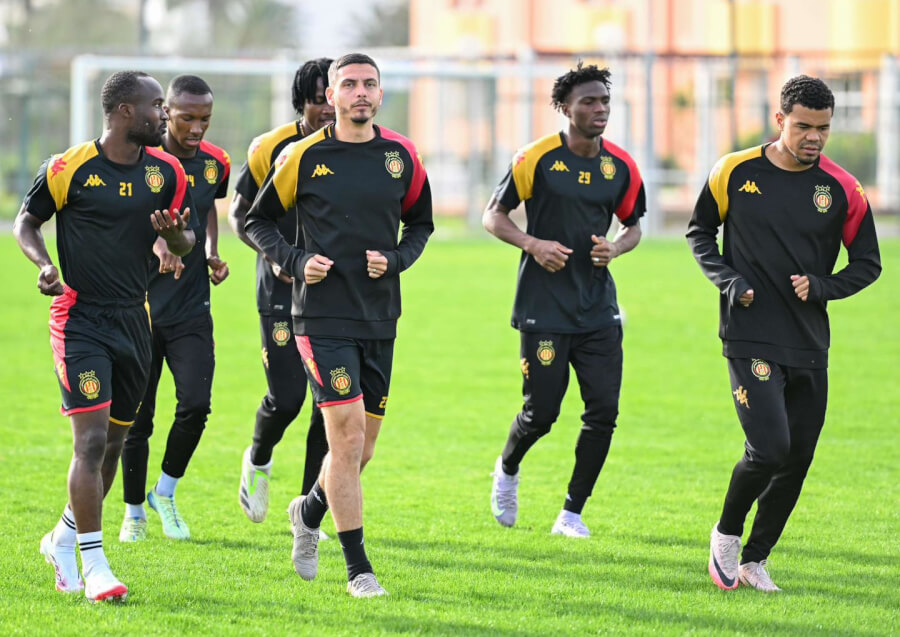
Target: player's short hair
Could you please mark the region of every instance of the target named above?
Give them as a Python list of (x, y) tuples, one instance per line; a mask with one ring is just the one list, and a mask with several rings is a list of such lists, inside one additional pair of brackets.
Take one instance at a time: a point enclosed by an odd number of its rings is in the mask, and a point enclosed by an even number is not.
[(124, 103), (132, 103), (140, 89), (140, 79), (151, 76), (143, 71), (122, 71), (114, 73), (105, 81), (101, 91), (101, 103), (105, 115), (109, 115), (114, 112), (118, 105)]
[(195, 75), (182, 74), (184, 75), (179, 75), (172, 79), (167, 90), (167, 95), (172, 97), (187, 93), (194, 95), (200, 95), (213, 94), (212, 90), (208, 84), (201, 78)]
[(784, 85), (781, 92), (780, 103), (781, 112), (786, 115), (790, 113), (796, 104), (815, 110), (834, 109), (835, 102), (833, 93), (825, 83), (820, 79), (804, 75), (798, 75), (788, 80)]
[(323, 87), (327, 87), (329, 83), (328, 71), (333, 59), (323, 57), (310, 60), (305, 63), (296, 71), (292, 86), (292, 104), (296, 113), (301, 113), (306, 102), (315, 102), (317, 81), (320, 77), (323, 82)]
[(333, 62), (330, 67), (328, 73), (329, 83), (334, 84), (339, 70), (344, 67), (353, 64), (366, 64), (375, 68), (380, 83), (380, 70), (375, 62), (370, 56), (360, 53), (350, 53), (342, 56)]
[(588, 82), (599, 81), (609, 90), (611, 85), (611, 73), (607, 67), (601, 68), (595, 65), (584, 66), (583, 61), (579, 60), (576, 67), (555, 80), (551, 94), (551, 104), (557, 111), (561, 111), (563, 106), (568, 100), (574, 87)]

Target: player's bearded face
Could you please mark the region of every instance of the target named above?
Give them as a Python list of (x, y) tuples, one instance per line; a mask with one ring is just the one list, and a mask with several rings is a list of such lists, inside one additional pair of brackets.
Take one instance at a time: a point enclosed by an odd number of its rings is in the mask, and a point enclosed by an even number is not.
[(351, 64), (339, 69), (336, 81), (336, 87), (328, 87), (336, 110), (343, 120), (349, 120), (357, 124), (365, 124), (375, 117), (382, 100), (383, 94), (380, 84), (377, 69), (367, 64)]
[(150, 146), (159, 146), (162, 142), (162, 136), (166, 129), (166, 123), (169, 118), (163, 108), (164, 97), (161, 86), (153, 78), (142, 78), (143, 93), (136, 98), (134, 106), (132, 125), (128, 132), (128, 139), (136, 144)]
[(795, 104), (789, 114), (785, 115), (779, 113), (776, 119), (782, 129), (781, 136), (782, 142), (798, 163), (809, 165), (814, 164), (818, 159), (824, 147), (830, 132), (830, 124), (833, 111), (829, 108), (818, 110)]

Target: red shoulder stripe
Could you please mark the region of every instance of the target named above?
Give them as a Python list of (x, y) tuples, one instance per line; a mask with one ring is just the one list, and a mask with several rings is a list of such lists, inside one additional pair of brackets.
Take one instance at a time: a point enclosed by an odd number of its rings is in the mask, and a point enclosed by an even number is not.
[(865, 216), (869, 206), (862, 187), (855, 177), (823, 154), (820, 156), (819, 167), (838, 181), (843, 188), (848, 204), (847, 214), (843, 227), (842, 238), (845, 246), (849, 246), (855, 239), (859, 228)]
[(413, 176), (408, 190), (402, 202), (401, 214), (410, 209), (417, 201), (422, 191), (426, 178), (426, 172), (423, 164), (412, 141), (396, 132), (383, 127), (379, 127), (382, 137), (399, 143), (406, 149), (410, 156), (413, 163)]
[(642, 183), (642, 178), (635, 162), (631, 156), (623, 149), (605, 139), (603, 141), (603, 148), (616, 157), (625, 163), (629, 171), (629, 184), (625, 194), (615, 211), (616, 216), (623, 222), (633, 214), (635, 205)]
[(209, 142), (202, 140), (200, 144), (200, 150), (207, 153), (212, 156), (224, 166), (223, 173), (220, 180), (220, 183), (226, 179), (229, 176), (231, 164), (229, 156), (225, 150)]
[(182, 165), (176, 157), (158, 148), (144, 146), (148, 154), (169, 164), (174, 169), (176, 180), (176, 185), (175, 194), (169, 206), (170, 216), (175, 220), (175, 215), (173, 211), (176, 209), (183, 213), (182, 208), (186, 192), (187, 182), (185, 172)]

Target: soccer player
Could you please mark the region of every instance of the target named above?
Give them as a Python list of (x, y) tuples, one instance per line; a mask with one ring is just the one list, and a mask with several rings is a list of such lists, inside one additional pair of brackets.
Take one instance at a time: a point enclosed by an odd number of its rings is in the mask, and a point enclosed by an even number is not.
[[(512, 423), (504, 449), (495, 464), (491, 496), (491, 510), (500, 525), (514, 526), (518, 510), (519, 467), (526, 453), (538, 439), (549, 432), (558, 415), (569, 380), (569, 364), (574, 368), (585, 406), (568, 493), (550, 533), (585, 539), (591, 534), (580, 516), (606, 459), (616, 422), (623, 363), (621, 319), (617, 304), (615, 285), (608, 266), (612, 260), (633, 249), (641, 239), (640, 217), (645, 213), (645, 196), (641, 177), (634, 161), (625, 151), (602, 137), (610, 114), (610, 71), (580, 64), (554, 82), (551, 104), (570, 120), (566, 131), (545, 136), (519, 150), (488, 204), (482, 221), (488, 232), (522, 250), (512, 324), (519, 332), (524, 405)], [(508, 214), (524, 200), (528, 228), (523, 232), (513, 223)], [(605, 239), (614, 215), (622, 224), (613, 241)]]
[[(256, 268), (257, 280), (257, 297), (262, 343), (262, 357), (268, 388), (257, 411), (253, 442), (243, 455), (239, 500), (242, 510), (252, 522), (263, 522), (268, 510), (268, 482), (271, 474), (273, 449), (301, 409), (306, 397), (306, 378), (301, 357), (295, 345), (291, 313), (292, 276), (263, 253), (258, 252)], [(326, 101), (325, 90), (328, 84), (328, 68), (332, 61), (326, 57), (307, 61), (296, 71), (292, 87), (292, 104), (300, 119), (276, 128), (256, 138), (250, 145), (247, 161), (240, 170), (229, 217), (232, 228), (254, 251), (259, 249), (248, 239), (244, 229), (246, 215), (274, 161), (284, 147), (309, 135), (334, 121), (334, 108)], [(306, 444), (306, 454), (302, 493), (308, 493), (318, 476), (328, 447), (321, 410), (313, 406)], [(297, 232), (296, 210), (291, 209), (277, 222), (283, 237), (292, 244), (303, 239)]]
[[(777, 141), (723, 156), (713, 168), (695, 206), (686, 237), (703, 272), (720, 290), (720, 330), (731, 382), (732, 398), (746, 438), (744, 454), (733, 469), (720, 519), (712, 529), (708, 572), (719, 589), (732, 590), (741, 583), (766, 592), (779, 592), (767, 569), (768, 556), (779, 538), (796, 503), (813, 457), (826, 413), (829, 330), (826, 302), (853, 295), (874, 281), (881, 272), (880, 257), (871, 209), (859, 181), (822, 153), (830, 132), (835, 96), (822, 80), (802, 75), (790, 79), (782, 88), (780, 109), (775, 118), (781, 134)], [(758, 508), (746, 546), (740, 551), (745, 519), (755, 501)], [(833, 273), (841, 242), (848, 252), (848, 265)], [(719, 226), (725, 227), (721, 254), (716, 239)]]
[[(307, 495), (295, 498), (288, 509), (294, 533), (293, 562), (299, 576), (310, 581), (317, 575), (319, 525), (329, 506), (346, 560), (349, 593), (357, 598), (384, 595), (367, 557), (363, 541), (361, 471), (372, 456), (388, 398), (397, 320), (400, 314), (400, 273), (410, 267), (422, 252), (433, 229), (430, 189), (424, 167), (411, 141), (372, 122), (383, 98), (378, 67), (369, 56), (356, 53), (342, 56), (331, 65), (326, 95), (336, 112), (336, 123), (287, 147), (278, 157), (273, 175), (263, 187), (247, 216), (246, 233), (268, 257), (294, 278), (293, 298), (294, 330), (314, 398), (323, 412), (330, 449), (320, 476)], [(305, 248), (292, 247), (278, 230), (277, 221), (296, 205)], [(398, 244), (401, 220), (404, 230)]]
[[(184, 170), (176, 158), (158, 149), (168, 117), (163, 109), (164, 95), (158, 81), (141, 71), (116, 72), (104, 82), (101, 97), (106, 126), (101, 138), (75, 146), (43, 163), (15, 221), (14, 233), (24, 254), (41, 269), (37, 282), (41, 293), (55, 297), (50, 310), (51, 342), (62, 399), (62, 413), (70, 418), (75, 443), (68, 477), (68, 503), (56, 528), (41, 539), (40, 551), (55, 570), (57, 591), (76, 593), (83, 589), (89, 601), (124, 599), (129, 590), (113, 574), (103, 551), (101, 521), (102, 501), (113, 482), (127, 428), (132, 424), (144, 392), (151, 355), (150, 321), (144, 307), (149, 275), (147, 266), (157, 237), (163, 238), (170, 253), (183, 256), (190, 252), (196, 240), (190, 227), (189, 196)], [(56, 213), (57, 245), (63, 279), (48, 255), (40, 227)], [(84, 579), (80, 576), (75, 554), (76, 541), (80, 549)]]
[[(126, 438), (122, 455), (123, 483), (126, 510), (119, 536), (121, 542), (134, 542), (147, 538), (147, 519), (144, 505), (145, 493), (150, 507), (160, 515), (164, 534), (171, 539), (189, 539), (190, 531), (175, 505), (175, 490), (199, 442), (209, 413), (214, 366), (213, 326), (210, 311), (210, 279), (216, 286), (229, 276), (227, 264), (218, 256), (218, 224), (215, 199), (226, 197), (230, 170), (230, 159), (224, 150), (204, 140), (213, 112), (213, 94), (207, 83), (196, 75), (178, 75), (169, 85), (164, 107), (169, 117), (161, 148), (179, 159), (186, 173), (199, 227), (196, 236), (198, 244), (205, 244), (205, 249), (192, 250), (183, 260), (170, 252), (161, 239), (156, 242), (148, 294), (153, 337), (149, 379), (140, 410)], [(174, 421), (168, 435), (160, 476), (152, 490), (146, 493), (149, 438), (152, 434), (157, 391), (164, 359), (172, 372), (177, 400)]]

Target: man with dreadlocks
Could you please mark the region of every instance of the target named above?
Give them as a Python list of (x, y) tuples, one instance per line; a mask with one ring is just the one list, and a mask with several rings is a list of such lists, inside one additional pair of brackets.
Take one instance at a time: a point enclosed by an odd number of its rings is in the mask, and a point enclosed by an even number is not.
[[(606, 459), (616, 422), (622, 373), (622, 326), (613, 279), (608, 268), (611, 260), (633, 249), (642, 238), (639, 220), (646, 210), (643, 183), (635, 162), (624, 150), (602, 138), (610, 112), (610, 71), (580, 64), (555, 80), (551, 104), (570, 120), (566, 131), (543, 137), (519, 150), (488, 204), (483, 217), (484, 226), (493, 236), (522, 249), (512, 323), (519, 332), (524, 405), (512, 423), (503, 453), (496, 460), (491, 497), (492, 513), (501, 525), (513, 526), (517, 518), (519, 466), (530, 447), (549, 430), (558, 416), (569, 378), (569, 364), (574, 368), (585, 405), (581, 430), (575, 449), (575, 463), (564, 504), (550, 533), (585, 539), (591, 534), (580, 516)], [(508, 215), (524, 200), (527, 226), (523, 233)], [(614, 215), (622, 224), (613, 241), (605, 239)]]
[[(262, 341), (262, 356), (268, 389), (257, 411), (252, 445), (244, 451), (239, 496), (241, 508), (252, 522), (263, 522), (268, 511), (268, 483), (272, 465), (272, 453), (287, 427), (298, 415), (306, 397), (306, 376), (302, 360), (295, 344), (291, 314), (292, 277), (266, 256), (248, 238), (244, 230), (246, 216), (274, 161), (286, 146), (311, 134), (335, 119), (334, 108), (327, 103), (325, 96), (331, 59), (319, 58), (308, 61), (297, 70), (292, 87), (292, 105), (301, 118), (260, 135), (250, 144), (247, 161), (240, 170), (229, 216), (231, 227), (242, 240), (257, 251), (257, 298)], [(322, 413), (314, 404), (306, 444), (306, 455), (302, 492), (307, 494), (318, 477), (323, 459), (328, 450)], [(278, 221), (281, 234), (293, 245), (303, 237), (297, 231), (296, 211), (292, 209)]]
[[(729, 370), (733, 400), (746, 439), (743, 457), (734, 467), (720, 519), (712, 529), (708, 570), (716, 586), (728, 591), (742, 583), (765, 592), (779, 592), (767, 570), (767, 557), (779, 538), (796, 503), (813, 456), (826, 413), (829, 330), (826, 302), (847, 297), (870, 285), (881, 273), (880, 258), (872, 212), (860, 183), (822, 153), (829, 134), (835, 101), (831, 90), (821, 80), (803, 75), (790, 79), (782, 88), (780, 109), (774, 117), (781, 133), (778, 141), (725, 155), (714, 167), (696, 203), (686, 238), (703, 272), (720, 290), (720, 335)], [(748, 541), (740, 554), (745, 518), (755, 501), (758, 507)], [(847, 249), (848, 265), (833, 275), (841, 241)], [(718, 226), (724, 226), (722, 252), (717, 243)]]

